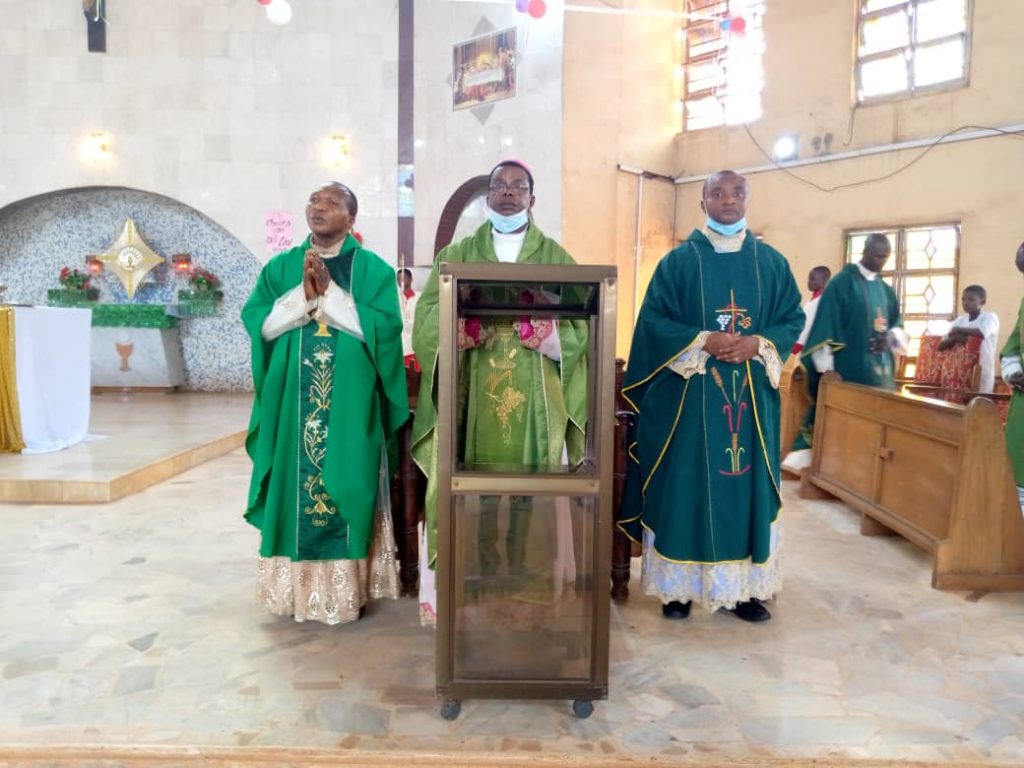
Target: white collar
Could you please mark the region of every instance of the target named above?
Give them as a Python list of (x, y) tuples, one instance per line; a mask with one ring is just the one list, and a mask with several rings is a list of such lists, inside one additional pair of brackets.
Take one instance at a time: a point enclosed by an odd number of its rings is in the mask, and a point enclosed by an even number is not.
[(866, 268), (858, 261), (856, 265), (864, 279), (868, 281), (872, 281), (878, 277), (878, 273), (870, 271)]

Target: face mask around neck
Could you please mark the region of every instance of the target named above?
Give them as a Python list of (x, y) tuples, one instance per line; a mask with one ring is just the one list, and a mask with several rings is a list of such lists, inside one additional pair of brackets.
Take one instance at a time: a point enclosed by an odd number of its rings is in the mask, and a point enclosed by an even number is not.
[(706, 218), (706, 226), (713, 231), (724, 236), (733, 236), (745, 230), (747, 226), (747, 222), (745, 217), (732, 224), (724, 224), (716, 221), (710, 217)]
[(487, 211), (488, 217), (494, 229), (498, 232), (504, 234), (510, 234), (528, 224), (529, 218), (528, 208), (509, 216), (503, 215), (493, 210), (488, 207)]

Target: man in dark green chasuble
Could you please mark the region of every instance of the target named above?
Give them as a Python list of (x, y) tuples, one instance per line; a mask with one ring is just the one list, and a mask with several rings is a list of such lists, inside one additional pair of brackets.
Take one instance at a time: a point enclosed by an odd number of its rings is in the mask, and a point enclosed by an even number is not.
[[(522, 317), (504, 319), (470, 318), (459, 323), (459, 440), (463, 461), (479, 469), (498, 471), (503, 467), (551, 468), (582, 461), (585, 431), (588, 333), (586, 321)], [(534, 179), (529, 169), (517, 160), (499, 163), (490, 173), (487, 200), (488, 220), (472, 235), (441, 250), (416, 307), (412, 346), (423, 370), (412, 435), (412, 455), (428, 479), (424, 530), (421, 540), (420, 594), (421, 622), (430, 625), (436, 620), (435, 563), (437, 520), (437, 436), (436, 387), (439, 329), (438, 263), (575, 264), (572, 258), (559, 244), (544, 235), (529, 216), (534, 203)], [(478, 565), (482, 576), (514, 584), (525, 575), (533, 498), (521, 496), (509, 497), (509, 519), (502, 547), (498, 547), (498, 496), (479, 497)], [(550, 535), (555, 563), (567, 566), (555, 572), (575, 571), (568, 505), (555, 501), (555, 526)], [(538, 294), (530, 299), (538, 304), (558, 299)]]
[(860, 262), (848, 265), (828, 283), (820, 300), (816, 316), (801, 354), (801, 361), (807, 370), (810, 404), (792, 448), (783, 463), (786, 469), (798, 472), (810, 464), (817, 393), (821, 374), (834, 369), (845, 381), (893, 390), (896, 356), (906, 350), (908, 338), (901, 326), (899, 302), (894, 290), (878, 276), (891, 256), (891, 245), (885, 234), (873, 233), (866, 238)]
[(707, 178), (701, 198), (706, 224), (660, 261), (648, 287), (635, 328), (622, 394), (636, 412), (636, 427), (628, 449), (627, 476), (618, 525), (633, 541), (643, 541), (642, 582), (646, 593), (660, 598), (665, 618), (686, 618), (694, 601), (710, 612), (724, 607), (745, 621), (764, 621), (771, 617), (763, 602), (781, 589), (779, 452), (780, 402), (777, 388), (784, 360), (799, 335), (804, 321), (800, 293), (785, 257), (755, 238), (745, 225), (749, 186), (743, 175), (723, 170)]
[(254, 463), (245, 518), (262, 532), (257, 574), (258, 600), (272, 613), (333, 624), (357, 620), (369, 597), (398, 597), (398, 578), (389, 499), (388, 443), (409, 414), (401, 341), (402, 323), (392, 268), (350, 235), (358, 208), (356, 196), (344, 185), (333, 181), (312, 192), (305, 211), (311, 234), (301, 245), (274, 256), (264, 267), (241, 315), (251, 339), (255, 399), (245, 448)]

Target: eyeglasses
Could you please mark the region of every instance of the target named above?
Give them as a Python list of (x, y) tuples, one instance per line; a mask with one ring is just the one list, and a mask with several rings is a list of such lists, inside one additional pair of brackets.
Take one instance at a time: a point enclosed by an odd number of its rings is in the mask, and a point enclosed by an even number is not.
[(521, 195), (530, 191), (529, 185), (523, 182), (515, 182), (510, 185), (505, 184), (504, 182), (496, 182), (489, 185), (489, 192), (498, 195), (503, 195), (510, 191), (514, 194)]

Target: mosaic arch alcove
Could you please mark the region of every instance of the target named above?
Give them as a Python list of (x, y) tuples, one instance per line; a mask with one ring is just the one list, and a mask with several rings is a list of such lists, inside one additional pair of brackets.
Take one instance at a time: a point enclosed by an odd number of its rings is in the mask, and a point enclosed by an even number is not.
[[(196, 209), (162, 195), (125, 187), (84, 187), (49, 192), (0, 207), (0, 281), (7, 284), (6, 301), (45, 304), (48, 289), (58, 287), (58, 274), (62, 266), (84, 268), (86, 255), (104, 252), (115, 240), (129, 217), (135, 220), (139, 234), (156, 253), (168, 259), (168, 263), (153, 270), (136, 294), (135, 302), (169, 304), (179, 288), (187, 287), (170, 273), (169, 257), (175, 253), (191, 253), (195, 265), (212, 271), (221, 279), (224, 298), (216, 316), (182, 319), (179, 326), (185, 369), (185, 389), (197, 391), (247, 391), (252, 389), (248, 339), (238, 316), (262, 266), (258, 260), (236, 237)], [(107, 271), (98, 279), (102, 301), (126, 301), (124, 291), (114, 276)]]

